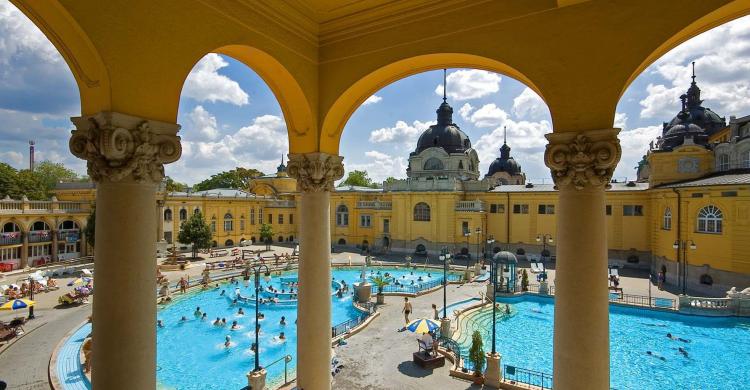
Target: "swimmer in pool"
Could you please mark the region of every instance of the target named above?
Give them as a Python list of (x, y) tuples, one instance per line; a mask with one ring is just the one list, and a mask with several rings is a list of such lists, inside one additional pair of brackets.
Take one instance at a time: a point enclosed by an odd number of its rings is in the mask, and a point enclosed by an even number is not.
[(239, 329), (239, 325), (238, 325), (237, 321), (233, 321), (231, 327), (232, 331), (233, 330)]
[(681, 353), (685, 358), (689, 358), (688, 353), (684, 348), (680, 347), (678, 349), (679, 353)]
[(243, 315), (245, 314), (242, 308), (240, 307), (237, 314), (239, 315)]
[(222, 290), (220, 294), (220, 296), (224, 296), (225, 294), (225, 290)]
[(200, 309), (200, 307), (197, 307), (194, 313), (195, 318), (196, 317), (200, 317), (202, 313)]
[(203, 313), (201, 317), (201, 321), (206, 321), (207, 319), (207, 313)]
[(655, 357), (663, 361), (666, 361), (666, 358), (662, 356), (659, 356), (653, 353), (651, 352), (653, 351), (647, 351), (646, 353), (647, 355)]
[(282, 316), (280, 320), (280, 323), (279, 324), (283, 326), (284, 325), (286, 325), (286, 321), (285, 316)]
[(228, 334), (225, 338), (225, 342), (224, 344), (225, 348), (229, 348), (231, 345), (231, 338)]
[(187, 317), (186, 316), (182, 316), (180, 320), (180, 322), (185, 322), (187, 321)]
[(157, 323), (157, 327), (162, 328), (164, 327), (162, 320), (158, 320)]

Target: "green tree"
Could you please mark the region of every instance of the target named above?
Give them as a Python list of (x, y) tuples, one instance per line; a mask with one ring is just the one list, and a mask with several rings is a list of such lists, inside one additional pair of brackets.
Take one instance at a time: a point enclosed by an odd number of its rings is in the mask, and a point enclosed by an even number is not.
[(347, 177), (344, 181), (339, 184), (339, 187), (344, 186), (356, 186), (365, 187), (378, 188), (378, 184), (373, 182), (366, 171), (358, 170), (354, 170), (349, 172)]
[(35, 166), (34, 170), (34, 174), (42, 184), (44, 186), (45, 198), (46, 199), (52, 196), (57, 183), (62, 182), (71, 182), (79, 180), (79, 176), (72, 170), (66, 167), (61, 163), (54, 163), (50, 161), (42, 161)]
[(20, 170), (16, 176), (16, 180), (20, 193), (18, 197), (25, 195), (31, 200), (48, 200), (49, 198), (50, 192), (40, 176), (29, 170)]
[(183, 183), (178, 182), (172, 179), (171, 177), (167, 176), (166, 179), (166, 191), (169, 192), (185, 192), (187, 189), (187, 185)]
[(263, 241), (266, 245), (266, 250), (270, 250), (270, 243), (272, 242), (273, 236), (273, 229), (271, 225), (263, 223), (260, 228), (260, 238), (262, 243)]
[(387, 184), (391, 184), (397, 180), (397, 179), (391, 176), (387, 178), (386, 178), (383, 183), (384, 185)]
[(8, 164), (4, 163), (0, 163), (0, 198), (4, 198), (8, 196), (15, 199), (19, 199), (21, 194), (18, 186), (17, 177), (17, 170)]
[(178, 241), (182, 243), (191, 244), (192, 246), (192, 256), (193, 258), (197, 257), (197, 250), (202, 249), (209, 248), (211, 244), (211, 240), (212, 236), (210, 227), (206, 222), (201, 212), (196, 212), (191, 216), (180, 226), (180, 230), (178, 236)]
[(211, 177), (200, 182), (194, 186), (194, 190), (201, 191), (219, 188), (232, 188), (247, 189), (251, 180), (259, 176), (263, 176), (263, 172), (253, 169), (249, 169), (238, 167), (235, 169), (212, 175)]
[(482, 370), (484, 366), (485, 362), (485, 354), (483, 348), (483, 343), (481, 335), (479, 331), (475, 330), (472, 335), (472, 342), (469, 351), (469, 361), (473, 364), (474, 368), (474, 374), (478, 376), (482, 375)]
[(87, 217), (87, 221), (86, 225), (83, 230), (83, 232), (87, 241), (88, 245), (95, 247), (95, 228), (96, 214), (96, 210), (97, 209), (93, 208), (91, 214)]

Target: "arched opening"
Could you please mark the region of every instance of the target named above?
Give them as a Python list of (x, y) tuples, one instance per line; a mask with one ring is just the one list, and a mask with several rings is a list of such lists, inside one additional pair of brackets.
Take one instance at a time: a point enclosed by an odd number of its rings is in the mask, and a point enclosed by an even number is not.
[(251, 236), (251, 243), (254, 244), (256, 243), (256, 238), (255, 236)]
[(28, 236), (28, 263), (33, 266), (44, 264), (53, 260), (52, 257), (52, 233), (48, 224), (44, 221), (35, 221), (30, 226)]
[(185, 221), (187, 218), (187, 211), (185, 208), (181, 208), (179, 212), (179, 218), (181, 222)]
[(346, 240), (344, 238), (340, 238), (338, 241), (338, 245), (346, 245)]
[(227, 239), (224, 244), (224, 246), (229, 247), (233, 246), (234, 244), (233, 240), (229, 239)]
[(2, 224), (0, 232), (0, 265), (2, 272), (7, 272), (19, 268), (22, 255), (22, 250), (23, 234), (20, 226), (14, 222), (6, 222)]
[(219, 245), (218, 244), (217, 241), (213, 240), (211, 244), (212, 247), (215, 248)]
[(282, 236), (278, 236), (277, 241), (279, 243), (283, 243), (284, 241), (284, 237)]
[(288, 242), (294, 242), (294, 236), (292, 235), (291, 234), (288, 238)]
[(172, 220), (172, 210), (168, 208), (167, 207), (164, 211), (164, 221), (167, 222), (171, 222)]
[(65, 220), (58, 225), (57, 236), (57, 260), (65, 260), (80, 257), (81, 253), (81, 231), (77, 222), (73, 220)]

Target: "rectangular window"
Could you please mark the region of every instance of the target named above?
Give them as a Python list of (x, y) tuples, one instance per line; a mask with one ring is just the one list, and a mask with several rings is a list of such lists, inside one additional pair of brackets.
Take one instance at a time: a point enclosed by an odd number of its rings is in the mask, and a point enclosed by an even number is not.
[(513, 207), (513, 213), (516, 214), (528, 214), (529, 210), (529, 208), (528, 204), (514, 204)]
[(242, 219), (240, 221), (240, 230), (243, 231), (245, 230), (245, 221), (246, 220)]
[(641, 205), (623, 205), (623, 216), (643, 216), (643, 206)]
[(283, 214), (279, 213), (281, 214), (278, 214), (278, 224), (283, 224)]
[(267, 219), (269, 224), (272, 224), (273, 222), (272, 214), (268, 214), (268, 219)]
[(211, 223), (211, 232), (214, 233), (216, 232), (216, 223), (217, 222), (213, 221)]
[(500, 213), (505, 213), (505, 205), (503, 204), (497, 204), (497, 212)]
[(360, 226), (363, 227), (367, 227), (367, 228), (371, 227), (371, 216), (369, 215), (361, 215), (360, 218)]
[(721, 193), (722, 197), (736, 197), (737, 195), (737, 191), (726, 191)]
[(462, 234), (466, 235), (467, 234), (470, 232), (469, 226), (469, 222), (468, 221), (464, 221), (463, 223), (462, 221)]
[(293, 216), (294, 216), (293, 214), (289, 214), (289, 224), (293, 224), (294, 222)]
[(251, 225), (255, 225), (255, 211), (256, 210), (252, 209), (250, 211), (250, 223)]
[(606, 205), (605, 208), (606, 215), (611, 216), (612, 214), (612, 206), (610, 205)]
[(259, 222), (259, 224), (263, 224), (263, 208), (259, 208), (258, 216)]
[(389, 233), (389, 219), (384, 219), (383, 222), (383, 232), (385, 233)]
[(692, 196), (690, 197), (697, 198), (701, 198), (703, 197), (703, 193), (694, 193), (690, 195)]
[(497, 213), (497, 204), (491, 204), (490, 207), (490, 213)]
[(225, 220), (224, 223), (224, 231), (232, 231), (233, 229), (233, 221), (231, 220)]
[(554, 205), (539, 205), (538, 208), (538, 214), (543, 214), (550, 215), (554, 214)]

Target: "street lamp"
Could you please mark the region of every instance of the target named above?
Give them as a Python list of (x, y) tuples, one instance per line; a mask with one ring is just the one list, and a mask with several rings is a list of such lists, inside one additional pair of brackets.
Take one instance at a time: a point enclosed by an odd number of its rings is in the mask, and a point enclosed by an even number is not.
[(445, 246), (441, 249), (441, 253), (439, 257), (440, 261), (443, 262), (443, 319), (447, 318), (447, 274), (448, 265), (450, 260), (451, 255)]
[(491, 301), (492, 307), (492, 354), (495, 355), (496, 353), (496, 312), (497, 306), (495, 302), (495, 297), (497, 289), (497, 264), (493, 256), (491, 259), (491, 268), (490, 273), (492, 281), (493, 288)]
[(547, 233), (548, 234), (538, 234), (536, 238), (537, 243), (538, 242), (542, 242), (543, 244), (543, 249), (542, 254), (547, 253), (547, 244), (549, 243), (553, 243), (553, 240), (552, 235)]
[(494, 245), (495, 240), (493, 235), (490, 235), (487, 240), (486, 243), (487, 244), (485, 248), (485, 260), (489, 251), (490, 252), (492, 248), (491, 248), (493, 243)]
[(477, 236), (477, 254), (476, 259), (478, 262), (479, 258), (480, 246), (481, 246), (480, 242), (481, 240), (482, 229), (478, 227), (477, 227), (475, 231), (475, 232)]
[(260, 286), (260, 272), (265, 269), (264, 276), (267, 281), (270, 277), (270, 269), (264, 264), (257, 264), (251, 267), (254, 273), (255, 299), (255, 367), (253, 372), (257, 372), (261, 370), (259, 362), (259, 353), (260, 349), (259, 342), (259, 323), (258, 319), (259, 315), (259, 297), (261, 289)]
[[(34, 281), (33, 277), (29, 274), (29, 287), (30, 285), (29, 294), (30, 292), (29, 298), (32, 302), (34, 298)], [(30, 320), (35, 318), (34, 311), (34, 306), (33, 304), (29, 306), (28, 320), (29, 319)]]
[[(467, 257), (469, 257), (470, 257), (469, 250), (469, 237), (471, 236), (471, 232), (470, 230), (466, 230), (464, 233), (464, 237), (466, 237), (466, 241)], [(466, 263), (466, 268), (468, 271), (469, 265), (469, 259), (467, 258)], [(463, 251), (461, 251), (462, 256), (463, 255)]]
[(688, 265), (687, 258), (687, 252), (688, 246), (692, 251), (698, 248), (693, 240), (676, 240), (673, 244), (673, 249), (680, 249), (681, 247), (683, 253), (682, 256), (682, 294), (686, 296), (687, 282)]

